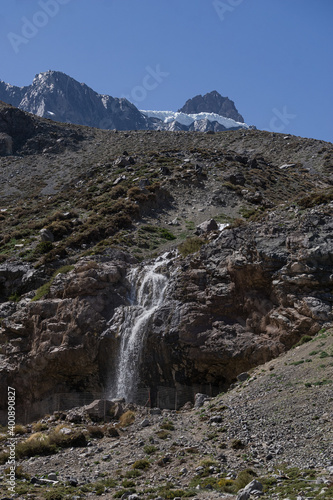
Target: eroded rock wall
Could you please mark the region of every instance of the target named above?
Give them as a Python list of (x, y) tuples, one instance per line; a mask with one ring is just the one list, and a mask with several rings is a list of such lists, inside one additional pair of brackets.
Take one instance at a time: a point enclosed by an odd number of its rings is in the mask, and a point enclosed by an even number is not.
[[(225, 229), (220, 233), (212, 233), (210, 243), (202, 247), (200, 252), (184, 258), (179, 257), (173, 260), (161, 271), (170, 278), (164, 302), (155, 312), (150, 322), (141, 358), (140, 375), (142, 384), (155, 388), (161, 385), (170, 386), (198, 384), (209, 384), (222, 390), (233, 382), (238, 374), (277, 356), (292, 346), (304, 335), (313, 335), (323, 327), (332, 324), (332, 311), (333, 255), (331, 205), (301, 213), (296, 209), (285, 216), (272, 212), (265, 222)], [(101, 390), (116, 365), (119, 339), (115, 328), (110, 328), (116, 320), (116, 307), (128, 304), (129, 284), (125, 274), (136, 261), (124, 252), (111, 252), (110, 256), (82, 258), (69, 273), (57, 275), (47, 296), (41, 300), (31, 301), (33, 293), (27, 293), (18, 303), (6, 302), (0, 306), (2, 355), (0, 361), (1, 401), (6, 401), (5, 393), (7, 385), (16, 386), (20, 403), (38, 400), (56, 392)]]

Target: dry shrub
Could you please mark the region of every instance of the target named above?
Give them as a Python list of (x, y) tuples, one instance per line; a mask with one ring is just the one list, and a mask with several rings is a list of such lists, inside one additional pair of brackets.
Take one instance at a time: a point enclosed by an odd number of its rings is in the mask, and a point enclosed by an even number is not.
[(89, 436), (92, 438), (100, 439), (104, 437), (104, 431), (102, 427), (98, 426), (88, 426), (87, 429), (89, 433)]
[(134, 422), (135, 418), (135, 413), (132, 411), (128, 410), (119, 418), (119, 422), (120, 426), (125, 427), (129, 426), (130, 425)]

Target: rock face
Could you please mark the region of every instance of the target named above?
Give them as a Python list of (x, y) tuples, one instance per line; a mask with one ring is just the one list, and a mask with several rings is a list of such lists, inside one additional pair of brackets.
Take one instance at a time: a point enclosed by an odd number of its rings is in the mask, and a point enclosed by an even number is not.
[[(113, 361), (105, 358), (109, 355), (105, 350), (100, 337), (116, 307), (124, 301), (120, 297), (126, 297), (126, 285), (125, 280), (126, 270), (133, 260), (130, 256), (120, 252), (115, 254), (111, 262), (97, 262), (89, 260), (81, 260), (70, 273), (59, 275), (54, 281), (46, 299), (36, 301), (22, 300), (18, 303), (2, 303), (1, 310), (3, 320), (0, 336), (3, 342), (4, 336), (10, 341), (3, 346), (2, 354), (6, 354), (6, 358), (1, 357), (0, 366), (1, 391), (5, 390), (8, 385), (15, 384), (21, 404), (41, 399), (55, 392), (64, 392), (100, 389), (103, 378), (99, 373), (99, 365), (102, 372), (106, 369), (105, 363)], [(112, 341), (109, 340), (108, 345), (112, 352)]]
[[(226, 130), (225, 126), (212, 119), (200, 119), (193, 122), (189, 125), (185, 125), (176, 121), (165, 123), (161, 119), (148, 117), (125, 98), (115, 98), (108, 95), (99, 94), (86, 85), (77, 81), (63, 73), (55, 71), (49, 71), (36, 75), (31, 85), (23, 87), (12, 86), (0, 80), (0, 100), (40, 117), (48, 118), (57, 121), (105, 129), (130, 130), (162, 130), (221, 131)], [(198, 96), (188, 101), (182, 109), (189, 109), (184, 113), (198, 113), (204, 111), (221, 115), (243, 123), (243, 118), (237, 111), (233, 102), (214, 91), (204, 96)], [(233, 129), (241, 128), (236, 123)]]
[(332, 225), (329, 209), (326, 214), (313, 212), (297, 221), (286, 223), (275, 219), (247, 228), (225, 229), (217, 239), (202, 248), (200, 254), (179, 263), (178, 272), (171, 281), (167, 296), (171, 299), (156, 312), (153, 326), (149, 335), (144, 355), (143, 378), (152, 386), (157, 379), (165, 385), (200, 383), (204, 381), (220, 389), (231, 383), (241, 373), (278, 355), (293, 345), (304, 335), (314, 335), (323, 325), (332, 323), (332, 276), (333, 250), (331, 238)]
[(0, 101), (0, 156), (12, 155), (19, 152), (29, 154), (42, 152), (47, 149), (51, 152), (62, 152), (66, 147), (73, 149), (83, 139), (83, 135), (70, 127), (62, 127), (47, 120), (42, 121), (32, 115), (5, 103)]
[(107, 129), (127, 130), (132, 129), (147, 129), (147, 120), (135, 106), (125, 99), (120, 99), (105, 95), (98, 94), (86, 85), (78, 82), (65, 74), (57, 71), (48, 71), (37, 75), (30, 86), (19, 88), (0, 82), (0, 99), (38, 116), (58, 121)]
[[(184, 259), (175, 259), (159, 271), (170, 278), (164, 301), (153, 313), (146, 334), (146, 343), (143, 348), (140, 376), (142, 384), (153, 389), (159, 386), (176, 387), (207, 383), (217, 392), (236, 380), (237, 375), (273, 358), (292, 346), (304, 335), (313, 335), (323, 327), (332, 323), (332, 269), (333, 259), (331, 206), (309, 212), (284, 222), (273, 214), (264, 224), (253, 224), (251, 228), (242, 226), (223, 230), (218, 237), (195, 254)], [(33, 302), (27, 297), (18, 303), (5, 303), (1, 306), (3, 355), (0, 372), (1, 387), (15, 386), (21, 402), (38, 400), (54, 392), (97, 390), (108, 383), (108, 375), (114, 366), (119, 343), (116, 307), (128, 305), (129, 286), (125, 273), (134, 262), (130, 255), (115, 251), (109, 258), (79, 260), (73, 271), (55, 278), (47, 298)], [(18, 267), (16, 275), (27, 271)], [(8, 270), (3, 270), (2, 275), (8, 277)], [(6, 401), (5, 394), (1, 394), (1, 401)]]
[(244, 119), (238, 112), (233, 101), (226, 97), (221, 96), (217, 91), (213, 91), (208, 93), (203, 96), (202, 95), (198, 95), (191, 99), (187, 100), (183, 107), (179, 109), (179, 111), (188, 114), (194, 114), (203, 112), (214, 113), (230, 118), (238, 122), (244, 123)]

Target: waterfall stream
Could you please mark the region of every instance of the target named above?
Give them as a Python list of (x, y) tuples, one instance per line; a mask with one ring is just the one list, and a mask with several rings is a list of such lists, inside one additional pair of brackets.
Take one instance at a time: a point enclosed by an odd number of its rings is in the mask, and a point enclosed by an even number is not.
[(117, 334), (120, 338), (119, 347), (116, 363), (115, 379), (112, 381), (109, 396), (112, 398), (125, 398), (128, 402), (134, 399), (139, 381), (139, 376), (140, 358), (149, 325), (154, 314), (163, 301), (168, 281), (167, 277), (158, 272), (158, 268), (168, 263), (171, 260), (169, 252), (160, 257), (152, 264), (146, 265), (143, 267), (137, 267), (131, 270), (128, 277), (131, 287), (129, 295), (129, 305), (118, 308), (110, 322), (113, 331), (117, 328)]

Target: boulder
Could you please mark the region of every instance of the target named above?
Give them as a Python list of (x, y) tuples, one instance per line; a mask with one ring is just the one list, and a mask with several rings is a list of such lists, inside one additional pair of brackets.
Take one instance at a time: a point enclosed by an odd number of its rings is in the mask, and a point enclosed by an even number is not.
[(204, 234), (209, 232), (212, 231), (218, 230), (218, 226), (217, 222), (213, 219), (212, 219), (205, 221), (197, 226), (195, 234), (198, 235)]
[(12, 137), (5, 133), (0, 133), (0, 156), (10, 155), (13, 154), (13, 141)]

